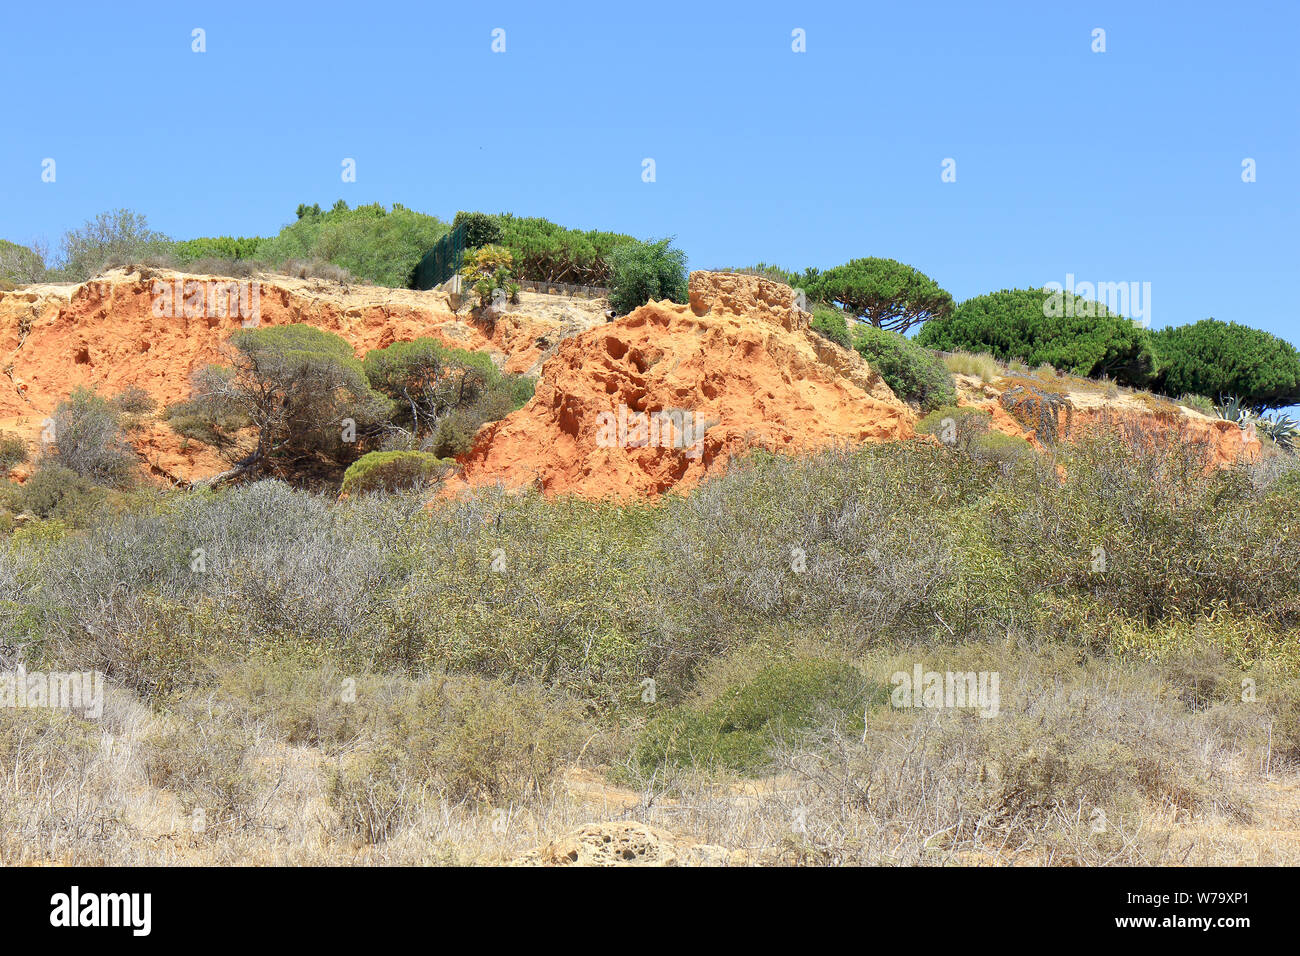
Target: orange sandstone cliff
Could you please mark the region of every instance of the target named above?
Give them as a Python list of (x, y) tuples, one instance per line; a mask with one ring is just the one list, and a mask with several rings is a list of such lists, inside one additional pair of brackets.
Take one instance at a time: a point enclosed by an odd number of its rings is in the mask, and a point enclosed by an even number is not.
[[(505, 371), (541, 374), (533, 400), (506, 419), (484, 427), (445, 491), (489, 483), (597, 498), (647, 496), (688, 489), (750, 447), (790, 453), (838, 443), (911, 439), (917, 417), (855, 352), (834, 345), (810, 330), (788, 287), (748, 274), (697, 272), (690, 276), (690, 304), (650, 303), (615, 321), (605, 322), (603, 301), (524, 293), (520, 304), (489, 321), (438, 293), (344, 285), (277, 275), (257, 277), (258, 325), (305, 323), (338, 333), (357, 353), (426, 335), (458, 348), (488, 351)], [(221, 358), (223, 342), (245, 321), (237, 309), (212, 311), (209, 301), (187, 308), (193, 290), (208, 290), (228, 280), (135, 267), (112, 271), (80, 285), (38, 285), (0, 293), (0, 427), (20, 434), (37, 450), (43, 423), (57, 403), (82, 384), (112, 394), (132, 385), (144, 389), (161, 405), (188, 397), (192, 372)], [(960, 403), (988, 408), (995, 429), (1027, 438), (1040, 447), (1091, 426), (1139, 431), (1163, 441), (1204, 443), (1215, 465), (1258, 456), (1261, 444), (1250, 432), (1147, 395), (1102, 396), (1095, 391), (1025, 394), (1004, 381), (984, 383), (958, 375)], [(211, 449), (180, 439), (162, 420), (145, 418), (129, 437), (147, 468), (160, 479), (179, 482), (203, 479), (226, 467)], [(171, 308), (159, 309), (159, 288), (173, 289)]]
[[(233, 280), (133, 267), (129, 270), (113, 270), (80, 285), (40, 285), (0, 293), (0, 429), (16, 432), (37, 448), (43, 423), (59, 402), (79, 386), (89, 385), (109, 395), (132, 385), (146, 390), (161, 406), (189, 396), (191, 374), (207, 363), (220, 361), (223, 342), (247, 320), (233, 299), (213, 309), (214, 289)], [(507, 372), (533, 372), (563, 338), (603, 321), (603, 302), (524, 294), (521, 304), (489, 322), (454, 309), (445, 294), (337, 284), (276, 275), (248, 279), (257, 286), (258, 325), (306, 323), (341, 335), (360, 356), (371, 349), (422, 336), (434, 337), (451, 347), (488, 351)], [(163, 422), (150, 421), (131, 437), (136, 449), (156, 473), (191, 481), (223, 470), (219, 457), (201, 446), (183, 442)]]
[(808, 328), (809, 316), (795, 307), (791, 288), (751, 275), (699, 272), (690, 275), (690, 304), (650, 303), (619, 319), (566, 340), (543, 367), (534, 398), (522, 410), (484, 428), (464, 461), (462, 483), (536, 487), (546, 492), (618, 498), (689, 489), (737, 453), (754, 446), (785, 453), (818, 448), (837, 441), (889, 441), (911, 438), (916, 416), (856, 354), (830, 344)]

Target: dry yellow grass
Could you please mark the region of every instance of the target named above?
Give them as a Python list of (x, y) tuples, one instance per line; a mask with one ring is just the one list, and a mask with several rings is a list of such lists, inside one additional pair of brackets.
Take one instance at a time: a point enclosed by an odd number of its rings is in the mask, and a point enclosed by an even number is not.
[[(149, 768), (150, 743), (182, 717), (155, 713), (118, 688), (109, 693), (103, 720), (92, 724), (58, 713), (11, 713), (1, 729), (0, 865), (273, 865), (600, 864), (699, 865), (860, 864), (955, 865), (1083, 864), (1295, 865), (1300, 863), (1300, 773), (1288, 768), (1266, 772), (1246, 717), (1229, 715), (1230, 735), (1211, 736), (1197, 718), (1173, 718), (1154, 694), (1147, 714), (1140, 682), (1108, 697), (1112, 671), (1070, 677), (1055, 691), (1031, 691), (1025, 716), (1049, 722), (1076, 718), (1083, 696), (1093, 695), (1093, 717), (1167, 726), (1163, 732), (1201, 741), (1204, 765), (1182, 767), (1098, 833), (1093, 809), (1085, 799), (1056, 800), (1040, 814), (1010, 827), (992, 815), (972, 828), (951, 816), (951, 807), (964, 786), (959, 766), (938, 755), (958, 747), (977, 759), (992, 733), (1016, 732), (978, 719), (887, 711), (872, 722), (863, 741), (829, 735), (814, 745), (780, 749), (781, 774), (752, 780), (693, 769), (668, 771), (640, 784), (613, 784), (608, 766), (575, 760), (545, 786), (508, 800), (448, 799), (433, 791), (410, 795), (413, 810), (388, 838), (369, 843), (342, 826), (330, 783), (335, 766), (364, 743), (356, 739), (336, 749), (288, 744), (257, 722), (245, 726), (239, 774), (252, 787), (252, 799), (237, 817), (208, 812), (203, 826), (196, 826), (195, 795), (156, 785)], [(864, 760), (887, 776), (893, 789), (863, 800)], [(906, 653), (880, 657), (875, 663), (893, 667), (911, 658)], [(1062, 665), (1044, 659), (1043, 678)]]

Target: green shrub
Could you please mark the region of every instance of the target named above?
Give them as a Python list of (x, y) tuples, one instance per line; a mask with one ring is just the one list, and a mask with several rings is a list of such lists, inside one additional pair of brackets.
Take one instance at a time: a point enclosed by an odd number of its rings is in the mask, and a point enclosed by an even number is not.
[(818, 304), (812, 306), (813, 317), (810, 323), (811, 329), (833, 342), (847, 348), (853, 347), (845, 314), (839, 310), (828, 306)]
[(1036, 367), (1044, 363), (1071, 374), (1090, 377), (1109, 376), (1124, 384), (1142, 387), (1150, 380), (1156, 366), (1148, 332), (1129, 319), (1109, 312), (1105, 305), (1064, 292), (1054, 293), (1041, 289), (1000, 291), (965, 300), (947, 317), (937, 316), (926, 322), (915, 339), (919, 344), (942, 351), (988, 352), (1001, 361), (1019, 360)]
[(544, 282), (563, 282), (581, 285), (604, 286), (610, 284), (612, 273), (611, 255), (616, 246), (637, 241), (630, 236), (603, 231), (567, 229), (543, 219), (502, 214), (498, 219), (501, 226), (500, 244), (509, 249), (513, 256), (517, 276), (522, 279)]
[(423, 434), (454, 409), (471, 407), (481, 401), (485, 393), (501, 383), (503, 377), (488, 354), (446, 347), (435, 339), (424, 337), (398, 343), (368, 352), (362, 364), (370, 386), (394, 402), (393, 420), (411, 429), (418, 435)]
[(1192, 324), (1162, 329), (1154, 333), (1153, 341), (1160, 367), (1159, 387), (1168, 395), (1195, 394), (1216, 400), (1223, 396), (1236, 396), (1252, 408), (1276, 408), (1300, 403), (1300, 353), (1289, 343), (1266, 332), (1238, 324), (1205, 319)]
[(889, 688), (869, 682), (855, 667), (836, 661), (812, 659), (774, 665), (764, 669), (705, 708), (679, 707), (651, 720), (636, 745), (633, 761), (642, 774), (650, 774), (662, 765), (724, 769), (747, 774), (760, 773), (770, 767), (772, 746), (790, 742), (795, 735), (831, 722), (847, 734), (861, 736), (865, 707), (888, 704)]
[(396, 204), (389, 211), (377, 203), (350, 209), (341, 200), (328, 212), (299, 206), (299, 220), (283, 228), (278, 235), (261, 240), (256, 249), (256, 257), (276, 266), (296, 261), (321, 260), (345, 271), (339, 274), (394, 288), (408, 288), (414, 268), (433, 245), (448, 232), (449, 226), (443, 221)]
[(805, 290), (811, 298), (840, 305), (848, 312), (875, 327), (901, 332), (928, 319), (945, 317), (952, 311), (952, 297), (932, 279), (914, 268), (891, 259), (861, 258), (808, 277), (812, 280)]
[(934, 435), (943, 443), (967, 450), (974, 439), (988, 433), (991, 425), (991, 413), (982, 409), (947, 405), (935, 409), (918, 421), (915, 427), (916, 433)]
[(452, 224), (466, 226), (466, 249), (474, 249), (485, 245), (498, 244), (510, 250), (515, 276), (525, 280), (599, 286), (607, 285), (611, 275), (610, 255), (617, 245), (635, 241), (632, 236), (595, 230), (568, 229), (541, 218), (517, 216), (507, 213), (493, 215), (476, 212), (460, 211)]
[(478, 212), (457, 211), (452, 223), (453, 229), (463, 226), (465, 230), (465, 249), (472, 250), (484, 246), (499, 243), (503, 234), (500, 217)]
[(174, 261), (173, 242), (163, 234), (149, 229), (146, 216), (124, 209), (101, 213), (80, 228), (68, 231), (62, 239), (62, 265), (58, 272), (60, 278), (66, 281), (83, 282), (111, 267), (158, 260), (168, 263)]
[(8, 282), (11, 290), (15, 284), (24, 284), (40, 282), (45, 278), (46, 268), (43, 254), (32, 249), (0, 238), (0, 281)]
[(125, 414), (136, 415), (148, 414), (156, 409), (157, 403), (148, 391), (138, 386), (129, 386), (109, 399), (109, 404), (118, 411)]
[(854, 347), (890, 387), (901, 400), (917, 404), (924, 410), (955, 402), (956, 395), (952, 377), (942, 359), (901, 334), (861, 324), (854, 332)]
[(437, 501), (433, 511), (411, 526), (399, 564), (408, 570), (400, 585), (384, 597), (383, 617), (391, 646), (383, 654), (410, 662), (411, 668), (442, 666), (492, 677), (521, 676), (575, 694), (601, 713), (625, 709), (639, 699), (641, 680), (656, 673), (662, 657), (673, 652), (654, 639), (657, 600), (643, 591), (648, 558), (638, 549), (650, 518), (644, 506), (624, 508), (572, 499), (549, 501), (538, 494), (514, 495), (492, 490), (454, 501)]
[(666, 299), (680, 303), (688, 302), (688, 283), (685, 252), (671, 248), (671, 239), (664, 239), (656, 242), (631, 242), (617, 247), (611, 252), (610, 303), (616, 313), (625, 314), (648, 302)]
[(29, 454), (27, 442), (17, 435), (9, 432), (0, 432), (0, 473), (6, 473), (14, 467), (29, 460)]
[[(273, 467), (291, 475), (320, 466), (330, 468), (345, 465), (358, 456), (361, 439), (391, 412), (390, 400), (370, 387), (362, 363), (354, 357), (351, 346), (337, 335), (303, 324), (240, 329), (230, 336), (229, 366), (207, 366), (196, 375), (193, 398), (168, 410), (168, 423), (182, 435), (211, 443), (238, 460), (239, 474), (253, 476)], [(238, 432), (245, 427), (253, 427), (257, 443), (250, 449), (241, 446)]]
[(991, 430), (977, 436), (970, 442), (969, 450), (973, 457), (999, 465), (1011, 465), (1025, 457), (1034, 454), (1034, 448), (1026, 439), (997, 431)]
[(460, 273), (465, 283), (478, 295), (480, 308), (486, 308), (491, 303), (494, 292), (498, 289), (505, 290), (513, 276), (513, 255), (507, 248), (497, 245), (487, 245), (467, 252)]
[(395, 491), (421, 487), (436, 479), (456, 463), (430, 454), (411, 451), (392, 451), (388, 452), (371, 452), (363, 456), (349, 466), (344, 476), (341, 490), (345, 494), (358, 494), (377, 491)]
[(121, 412), (108, 400), (98, 395), (93, 389), (81, 387), (57, 406), (53, 416), (53, 424), (58, 462), (94, 483), (114, 487), (126, 485), (138, 469), (139, 460), (126, 440), (121, 423)]
[(255, 259), (258, 254), (258, 248), (263, 239), (259, 237), (239, 237), (222, 236), (218, 237), (205, 237), (175, 242), (173, 250), (181, 265), (188, 265), (207, 259), (237, 261)]
[(10, 496), (9, 507), (16, 512), (27, 512), (39, 518), (73, 518), (96, 506), (100, 497), (93, 483), (71, 469), (47, 460), (39, 465), (21, 486), (16, 486)]
[(500, 373), (489, 355), (446, 347), (433, 339), (421, 338), (368, 353), (363, 364), (372, 387), (393, 400), (393, 421), (410, 429), (412, 443), (423, 442), (423, 448), (439, 458), (455, 458), (469, 450), (478, 429), (485, 423), (501, 419), (526, 403), (532, 396), (535, 381), (527, 376)]

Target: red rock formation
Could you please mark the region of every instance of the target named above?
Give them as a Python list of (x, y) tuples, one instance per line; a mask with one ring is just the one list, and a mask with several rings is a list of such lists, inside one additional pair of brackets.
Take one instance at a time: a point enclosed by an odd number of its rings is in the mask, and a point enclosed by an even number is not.
[[(60, 401), (79, 386), (90, 385), (109, 395), (130, 386), (142, 387), (162, 406), (189, 396), (191, 374), (207, 363), (220, 361), (223, 342), (250, 317), (237, 298), (218, 307), (216, 293), (227, 280), (165, 272), (114, 271), (82, 285), (34, 287), (0, 294), (0, 428), (16, 432), (35, 445), (43, 421)], [(264, 326), (303, 322), (341, 335), (361, 357), (367, 350), (428, 335), (454, 347), (491, 352), (506, 371), (531, 371), (563, 336), (601, 321), (596, 303), (547, 304), (544, 297), (525, 294), (525, 306), (488, 323), (454, 311), (441, 293), (331, 285), (282, 277), (250, 280), (257, 285), (257, 323)], [(219, 461), (161, 427), (147, 429), (142, 455), (188, 479), (220, 471)], [(251, 308), (251, 287), (245, 286), (245, 306)]]
[[(650, 303), (617, 320), (566, 340), (545, 364), (533, 401), (506, 419), (485, 427), (464, 462), (463, 483), (539, 487), (548, 493), (574, 493), (587, 497), (628, 497), (688, 489), (739, 452), (756, 446), (783, 453), (818, 448), (837, 441), (887, 441), (911, 438), (916, 417), (855, 354), (832, 345), (808, 329), (808, 315), (795, 309), (790, 288), (755, 276), (697, 272), (690, 277), (690, 304)], [(679, 426), (691, 429), (679, 440)]]

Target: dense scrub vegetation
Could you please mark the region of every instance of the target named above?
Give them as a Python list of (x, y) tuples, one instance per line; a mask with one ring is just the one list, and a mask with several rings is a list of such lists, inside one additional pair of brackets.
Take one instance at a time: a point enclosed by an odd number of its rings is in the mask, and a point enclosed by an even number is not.
[(1300, 404), (1300, 354), (1292, 345), (1268, 333), (1237, 324), (1205, 319), (1193, 324), (1157, 330), (1153, 336), (1153, 344), (1160, 365), (1159, 386), (1168, 395), (1191, 393), (1215, 398), (1232, 396), (1253, 408), (1272, 408)]
[(533, 381), (525, 376), (501, 374), (487, 354), (444, 347), (434, 339), (422, 338), (374, 350), (358, 361), (345, 339), (317, 328), (302, 324), (238, 330), (230, 338), (225, 364), (204, 367), (195, 374), (192, 397), (169, 407), (164, 414), (172, 428), (183, 437), (208, 444), (227, 456), (234, 466), (220, 480), (246, 479), (271, 474), (294, 480), (330, 482), (368, 451), (425, 451), (437, 458), (451, 458), (468, 451), (478, 427), (520, 408), (532, 395)]
[[(964, 301), (947, 317), (926, 322), (917, 336), (917, 342), (929, 348), (946, 351), (987, 352), (1004, 361), (1016, 359), (1035, 367), (1044, 363), (1071, 374), (1095, 378), (1104, 375), (1130, 385), (1143, 386), (1150, 381), (1156, 364), (1147, 332), (1125, 317), (1110, 313), (1104, 305), (1065, 293), (1029, 289), (1000, 291)], [(1063, 301), (1054, 309), (1053, 296)]]
[[(816, 635), (823, 652), (848, 653), (871, 645), (950, 640), (1054, 642), (1094, 655), (1133, 654), (1152, 659), (1214, 650), (1241, 671), (1300, 663), (1300, 550), (1295, 473), (1270, 464), (1206, 474), (1194, 449), (1161, 447), (1143, 438), (1097, 435), (1058, 451), (1057, 458), (992, 456), (975, 441), (870, 446), (795, 459), (758, 453), (692, 494), (654, 506), (605, 504), (485, 491), (427, 508), (427, 495), (362, 495), (339, 505), (273, 481), (143, 501), (137, 511), (76, 534), (57, 532), (11, 540), (0, 575), (13, 588), (0, 613), (9, 648), (101, 667), (146, 696), (192, 684), (203, 653), (225, 654), (250, 641), (347, 667), (422, 671), (442, 667), (492, 678), (529, 677), (607, 715), (637, 710), (642, 679), (655, 679), (661, 699), (685, 702), (707, 661), (778, 633)], [(206, 556), (202, 572), (191, 569), (196, 548)]]
[(900, 334), (870, 325), (858, 324), (853, 331), (852, 345), (885, 381), (899, 398), (917, 405), (925, 412), (936, 407), (955, 403), (956, 397), (952, 375), (943, 361), (932, 352)]
[[(834, 831), (866, 815), (908, 860), (929, 859), (905, 833), (954, 827), (951, 848), (1012, 840), (1083, 863), (1119, 853), (1132, 862), (1163, 859), (1170, 850), (1138, 833), (1143, 806), (1228, 809), (1245, 806), (1222, 770), (1234, 753), (1277, 766), (1300, 759), (1300, 535), (1300, 473), (1289, 455), (1209, 474), (1195, 446), (1170, 447), (1143, 433), (1089, 435), (1044, 455), (991, 442), (986, 413), (941, 406), (921, 424), (941, 440), (843, 448), (796, 459), (758, 451), (686, 496), (623, 505), (484, 490), (431, 504), (419, 485), (445, 462), (412, 452), (367, 454), (349, 469), (348, 498), (339, 502), (268, 479), (216, 491), (110, 493), (64, 467), (62, 496), (80, 507), (44, 509), (0, 540), (0, 656), (35, 668), (96, 669), (162, 716), (137, 747), (146, 781), (212, 813), (211, 841), (266, 819), (265, 739), (318, 748), (330, 757), (324, 789), (340, 839), (398, 841), (445, 800), (467, 810), (536, 803), (575, 760), (596, 761), (622, 782), (659, 793), (706, 779), (783, 770), (826, 815), (809, 838), (853, 859), (880, 860), (876, 843), (841, 844)], [(919, 663), (1003, 674), (998, 717), (903, 709), (891, 701), (892, 676)], [(450, 356), (419, 346), (359, 363), (367, 384), (414, 398), (410, 426), (438, 409)], [(76, 719), (55, 714), (56, 732), (0, 714), (0, 747), (42, 748), (78, 733)], [(1067, 819), (1100, 808), (1120, 832), (1082, 838)], [(81, 399), (84, 415), (137, 406), (133, 396)], [(17, 493), (34, 494), (63, 467), (50, 462)], [(48, 754), (46, 765), (81, 774), (70, 751)], [(288, 332), (312, 362), (331, 347)], [(30, 834), (38, 822), (10, 815), (7, 834)], [(919, 774), (948, 796), (917, 788)]]
[(464, 224), (466, 228), (466, 248), (471, 249), (490, 244), (499, 244), (511, 252), (518, 277), (526, 280), (560, 282), (582, 285), (607, 286), (612, 274), (610, 256), (617, 246), (638, 241), (628, 235), (597, 230), (569, 229), (539, 217), (521, 217), (507, 212), (494, 215), (461, 211), (453, 221), (453, 226)]

